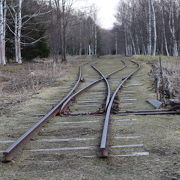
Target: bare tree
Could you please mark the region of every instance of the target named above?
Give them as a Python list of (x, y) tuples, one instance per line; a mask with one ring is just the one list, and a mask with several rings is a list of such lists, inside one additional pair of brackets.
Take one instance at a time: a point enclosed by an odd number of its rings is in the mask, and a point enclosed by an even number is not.
[(155, 56), (156, 54), (157, 40), (157, 36), (156, 21), (156, 17), (154, 4), (154, 0), (151, 0), (152, 15), (152, 20), (153, 34), (153, 42), (154, 42), (152, 51), (152, 55)]
[(94, 5), (91, 10), (92, 12), (93, 22), (95, 23), (92, 24), (93, 28), (94, 43), (93, 48), (94, 46), (94, 53), (93, 53), (96, 57), (97, 55), (97, 23), (96, 25), (97, 21), (97, 9)]
[(151, 1), (153, 0), (148, 0), (148, 46), (147, 44), (148, 55), (151, 55), (152, 51), (152, 16), (151, 5)]
[[(59, 53), (61, 53), (61, 58), (62, 62), (66, 62), (67, 61), (66, 57), (67, 51), (66, 53), (67, 46), (66, 41), (67, 43), (67, 31), (68, 25), (70, 22), (70, 17), (72, 10), (73, 0), (51, 0), (49, 4), (50, 4), (52, 9), (53, 9), (53, 13), (51, 14), (52, 18), (52, 19), (49, 20), (54, 22), (50, 22), (50, 28), (51, 30), (52, 25), (56, 32), (55, 33), (50, 35), (51, 46), (53, 54), (54, 60), (55, 61), (57, 62)], [(55, 42), (52, 42), (53, 41)]]
[(6, 64), (5, 51), (5, 43), (6, 27), (6, 0), (0, 0), (0, 64), (4, 65)]
[(162, 8), (161, 6), (162, 16), (162, 24), (163, 34), (164, 44), (167, 57), (168, 56), (170, 56), (168, 46), (166, 34), (166, 30), (165, 27), (166, 29), (165, 23), (164, 8), (164, 0), (161, 0), (161, 4)]
[(23, 0), (18, 0), (17, 5), (17, 11), (15, 11), (15, 52), (16, 62), (20, 64), (22, 63), (21, 48), (21, 38), (22, 22), (22, 4)]
[(176, 35), (175, 24), (175, 2), (170, 2), (170, 6), (169, 19), (169, 28), (171, 33), (173, 44), (173, 56), (178, 56), (178, 48), (176, 36), (175, 33)]
[(124, 1), (119, 4), (117, 13), (116, 18), (119, 25), (122, 30), (124, 30), (122, 38), (125, 46), (121, 48), (126, 50), (125, 51), (127, 55), (136, 54), (155, 55), (160, 52), (168, 56), (170, 55), (177, 56), (180, 54), (178, 52), (180, 48), (179, 43), (180, 45), (180, 23), (179, 25), (180, 18), (179, 13), (180, 15), (180, 1), (174, 0), (130, 0), (128, 3)]
[[(22, 34), (22, 31), (28, 23), (31, 23), (32, 18), (36, 18), (49, 13), (49, 11), (44, 10), (37, 7), (30, 7), (32, 8), (31, 13), (33, 14), (23, 14), (22, 16), (22, 11), (25, 10), (27, 11), (27, 6), (29, 6), (34, 3), (36, 3), (37, 6), (38, 4), (39, 3), (34, 0), (35, 1), (21, 0), (17, 0), (13, 1), (9, 1), (8, 8), (9, 12), (11, 16), (11, 23), (13, 22), (14, 23), (13, 27), (15, 28), (13, 30), (12, 27), (12, 23), (11, 26), (8, 23), (7, 26), (9, 30), (14, 36), (15, 55), (15, 61), (20, 64), (22, 63), (22, 56), (21, 54), (23, 45), (24, 46), (31, 46), (40, 41), (43, 37), (42, 37), (38, 39), (34, 39), (30, 37), (27, 35), (27, 39), (31, 39), (31, 42), (24, 42), (22, 41), (22, 37), (26, 37)], [(29, 33), (26, 34), (29, 34), (30, 34), (31, 30), (32, 29), (29, 29)], [(43, 4), (40, 6), (43, 7)]]
[(23, 0), (17, 0), (13, 1), (10, 1), (9, 8), (10, 13), (14, 22), (14, 30), (10, 28), (9, 24), (8, 27), (13, 34), (14, 36), (15, 55), (15, 61), (20, 64), (22, 63), (21, 48), (21, 39), (22, 23), (22, 4)]

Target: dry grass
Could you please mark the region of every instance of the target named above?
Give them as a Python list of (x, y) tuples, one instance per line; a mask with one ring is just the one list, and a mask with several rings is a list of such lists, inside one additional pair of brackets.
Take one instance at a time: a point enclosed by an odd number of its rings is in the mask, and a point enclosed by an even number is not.
[(169, 56), (171, 57), (165, 56), (152, 56), (139, 55), (135, 55), (131, 57), (135, 60), (146, 61), (158, 61), (159, 59), (159, 57), (161, 57), (163, 60), (168, 61), (180, 61), (180, 57), (175, 57)]
[(65, 73), (68, 66), (69, 65), (63, 65), (59, 64), (55, 67), (54, 68), (52, 64), (42, 64), (36, 63), (38, 64), (28, 64), (23, 66), (25, 67), (21, 70), (15, 71), (14, 72), (7, 70), (3, 70), (3, 75), (0, 76), (3, 77), (8, 77), (6, 78), (7, 80), (5, 84), (4, 83), (4, 88), (2, 89), (2, 93), (23, 93), (27, 91), (27, 90), (30, 91), (37, 92), (43, 86), (48, 85), (54, 82), (55, 79), (59, 78)]
[(8, 106), (13, 105), (19, 103), (26, 99), (30, 96), (34, 94), (38, 93), (38, 91), (44, 87), (50, 86), (55, 86), (58, 79), (60, 79), (64, 76), (66, 75), (67, 70), (71, 67), (71, 63), (65, 64), (56, 64), (56, 66), (52, 65), (54, 64), (46, 61), (45, 63), (40, 62), (30, 63), (25, 63), (22, 65), (13, 64), (5, 66), (0, 66), (0, 108), (1, 114)]
[(51, 86), (58, 86), (64, 81), (69, 81), (74, 80), (73, 76), (68, 71), (75, 69), (77, 74), (77, 68), (74, 68), (82, 64), (85, 64), (96, 60), (90, 56), (86, 57), (87, 56), (67, 56), (68, 63), (64, 64), (58, 63), (54, 65), (52, 59), (36, 59), (31, 63), (24, 63), (21, 65), (13, 64), (9, 64), (5, 66), (0, 66), (0, 114), (6, 113), (11, 107), (24, 101), (30, 97), (34, 94), (38, 94), (40, 89)]
[[(164, 93), (168, 98), (172, 98), (174, 96), (179, 96), (180, 90), (180, 57), (173, 57), (161, 56), (162, 61), (163, 74), (164, 84), (165, 88), (164, 86), (165, 91)], [(154, 67), (151, 74), (155, 80), (155, 84), (155, 85), (157, 89), (162, 87), (162, 83), (160, 79), (160, 67), (159, 58), (160, 56), (150, 56), (137, 55), (133, 56), (133, 59), (141, 61), (145, 61), (153, 63), (153, 67)], [(157, 80), (160, 82), (156, 82)]]
[(180, 62), (176, 61), (172, 62), (167, 61), (163, 61), (162, 65), (164, 69), (164, 76), (166, 76), (167, 77), (169, 82), (170, 82), (170, 84), (174, 89), (174, 90), (176, 93), (180, 93)]
[[(0, 163), (0, 179), (5, 180), (19, 179), (20, 180), (93, 180), (161, 180), (180, 179), (179, 161), (178, 160), (180, 151), (178, 130), (179, 124), (179, 116), (169, 116), (165, 115), (161, 116), (126, 116), (112, 115), (110, 134), (110, 138), (113, 145), (134, 144), (144, 144), (145, 147), (133, 149), (110, 149), (112, 154), (128, 154), (132, 152), (149, 152), (150, 156), (134, 157), (111, 157), (107, 159), (93, 158), (83, 158), (82, 155), (93, 155), (97, 153), (98, 149), (89, 151), (41, 152), (29, 152), (25, 150), (14, 162), (7, 164)], [(46, 139), (49, 134), (48, 138), (68, 138), (77, 137), (81, 138), (100, 137), (101, 132), (98, 127), (102, 127), (104, 116), (79, 116), (75, 117), (56, 117), (48, 124), (36, 138), (39, 139)], [(11, 112), (11, 117), (1, 117), (1, 140), (15, 139), (8, 136), (9, 134), (18, 136), (24, 132), (26, 127), (31, 127), (31, 122), (37, 122), (37, 119), (33, 119), (29, 114), (35, 114), (41, 112), (44, 107), (43, 103), (45, 98), (52, 99), (54, 95), (58, 96), (64, 93), (62, 88), (47, 88), (46, 93), (44, 90), (39, 94), (34, 95), (34, 98), (14, 107), (13, 113)], [(127, 85), (135, 83), (143, 84), (142, 86), (132, 87), (134, 91), (133, 98), (137, 97), (142, 100), (132, 103), (139, 109), (146, 107), (146, 103), (145, 99), (155, 95), (151, 85), (152, 82), (148, 75), (151, 67), (142, 61), (141, 63), (143, 67)], [(83, 142), (49, 143), (46, 144), (33, 141), (26, 149), (43, 148), (75, 147), (86, 146), (95, 146), (100, 142), (100, 138), (93, 141)], [(108, 57), (96, 65), (105, 73), (118, 68), (120, 63), (112, 57)], [(99, 121), (96, 127), (91, 127), (87, 124), (87, 128), (83, 129), (79, 128), (72, 129), (68, 127), (70, 125), (61, 125), (56, 123), (66, 122), (89, 121)], [(114, 124), (114, 120), (132, 119), (136, 119), (133, 125), (125, 126), (124, 125), (118, 126)], [(140, 139), (126, 140), (114, 140), (118, 136), (140, 136)], [(74, 71), (68, 74), (68, 79), (73, 79), (78, 69), (73, 67)], [(83, 71), (86, 76), (91, 71)], [(119, 95), (124, 96), (125, 90)], [(117, 79), (118, 75), (112, 77)], [(113, 63), (109, 63), (113, 58)], [(119, 72), (119, 77), (122, 75)], [(13, 131), (11, 127), (14, 127)]]
[(175, 96), (179, 96), (180, 90), (180, 62), (176, 61), (167, 61), (163, 60), (162, 63), (162, 70), (163, 74), (161, 79), (161, 76), (160, 63), (158, 62), (153, 63), (153, 69), (151, 72), (152, 77), (155, 79), (155, 87), (158, 95), (159, 94), (164, 94), (166, 98), (172, 98)]

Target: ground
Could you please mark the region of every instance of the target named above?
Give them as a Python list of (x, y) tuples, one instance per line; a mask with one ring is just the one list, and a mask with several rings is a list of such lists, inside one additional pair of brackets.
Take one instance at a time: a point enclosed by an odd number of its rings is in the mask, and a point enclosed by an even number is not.
[[(158, 115), (154, 116), (121, 116), (117, 114), (111, 116), (110, 141), (110, 152), (111, 156), (107, 159), (101, 159), (96, 157), (104, 116), (94, 115), (82, 116), (56, 117), (46, 126), (43, 129), (25, 149), (21, 155), (16, 158), (13, 162), (6, 164), (0, 163), (0, 179), (5, 180), (103, 180), (172, 180), (180, 179), (180, 161), (179, 157), (180, 153), (179, 116)], [(0, 152), (6, 148), (29, 128), (40, 119), (40, 114), (43, 114), (50, 110), (56, 98), (60, 99), (68, 92), (76, 78), (79, 63), (70, 66), (64, 76), (57, 80), (54, 87), (45, 87), (22, 102), (14, 105), (8, 113), (3, 113), (0, 119), (1, 126), (0, 129)], [(126, 85), (122, 91), (118, 94), (120, 102), (119, 109), (124, 110), (152, 109), (154, 108), (145, 101), (149, 98), (156, 98), (156, 94), (154, 93), (153, 82), (149, 75), (151, 67), (145, 60), (140, 61), (142, 68)], [(105, 92), (105, 84), (102, 82), (94, 87), (87, 93), (88, 99), (82, 96), (77, 99), (77, 104), (72, 105), (70, 112), (85, 112), (94, 111), (101, 108)], [(98, 68), (106, 75), (124, 64), (119, 60), (125, 60), (130, 66), (130, 70), (120, 72), (112, 77), (111, 86), (113, 91), (119, 82), (119, 77), (124, 76), (130, 71), (133, 65), (127, 60), (132, 58), (125, 58), (121, 56), (107, 56), (97, 60), (92, 60)], [(79, 88), (83, 87), (99, 77), (88, 65), (83, 68), (83, 72), (85, 81)], [(62, 149), (67, 147), (71, 148), (76, 147), (91, 147), (86, 150), (72, 151)], [(116, 145), (128, 145), (130, 144), (137, 145), (137, 147), (130, 148), (111, 148)], [(133, 152), (140, 153), (149, 153), (143, 156), (130, 156)], [(57, 141), (61, 139), (72, 139), (64, 142)], [(71, 138), (81, 138), (81, 141), (77, 141)], [(76, 58), (77, 63), (83, 60)], [(48, 140), (54, 140), (49, 143)], [(118, 158), (117, 155), (123, 155)], [(87, 141), (82, 140), (89, 138)]]

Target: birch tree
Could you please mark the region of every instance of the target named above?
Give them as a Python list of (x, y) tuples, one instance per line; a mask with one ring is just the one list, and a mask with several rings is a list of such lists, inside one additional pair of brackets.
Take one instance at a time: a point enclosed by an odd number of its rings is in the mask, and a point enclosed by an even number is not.
[(22, 4), (23, 0), (17, 0), (17, 10), (15, 12), (15, 52), (16, 62), (20, 64), (22, 63), (21, 48), (21, 39), (22, 23)]
[(164, 5), (164, 0), (161, 0), (161, 4), (162, 8), (161, 6), (162, 18), (162, 22), (163, 36), (164, 42), (163, 40), (164, 44), (167, 57), (168, 56), (170, 56), (168, 46), (166, 34), (165, 18)]
[(173, 45), (173, 56), (178, 56), (178, 48), (176, 36), (175, 23), (175, 2), (170, 2), (170, 6), (169, 21), (169, 28), (171, 33)]
[(128, 2), (123, 1), (119, 4), (117, 13), (116, 18), (121, 30), (123, 31), (122, 39), (124, 43), (124, 46), (119, 48), (125, 49), (126, 54), (132, 53), (133, 54), (139, 54), (151, 55), (155, 56), (158, 52), (168, 56), (172, 55), (173, 56), (178, 56), (180, 48), (180, 30), (179, 32), (180, 26), (180, 1), (174, 0), (131, 0)]
[(6, 41), (5, 43), (6, 39), (5, 40), (6, 32), (6, 0), (0, 0), (0, 64), (4, 65), (6, 64), (5, 51), (5, 47)]
[(93, 25), (93, 32), (94, 36), (93, 34), (94, 38), (94, 46), (93, 44), (94, 48), (94, 53), (93, 53), (96, 57), (97, 55), (97, 23), (96, 25), (97, 21), (97, 10), (95, 6), (93, 6), (91, 11), (92, 11), (93, 22), (92, 27)]
[(154, 0), (151, 0), (152, 15), (152, 20), (153, 34), (153, 44), (152, 55), (155, 56), (156, 54), (157, 40), (157, 36), (156, 21), (156, 17), (154, 4)]
[[(39, 42), (43, 37), (38, 38), (40, 39), (34, 39), (28, 34), (31, 34), (32, 29), (29, 29), (29, 31), (27, 34), (27, 35), (22, 34), (23, 30), (27, 28), (26, 27), (24, 27), (33, 22), (30, 22), (35, 18), (39, 17), (46, 14), (47, 13), (49, 13), (49, 11), (42, 12), (44, 11), (43, 6), (43, 4), (39, 5), (36, 1), (20, 0), (9, 0), (8, 8), (10, 16), (11, 16), (11, 21), (10, 19), (11, 24), (7, 24), (9, 30), (14, 36), (15, 62), (19, 63), (20, 65), (22, 62), (22, 48), (25, 46), (31, 46)], [(26, 39), (28, 39), (28, 41), (29, 42), (23, 41), (22, 38), (25, 40)], [(29, 7), (31, 6), (31, 10), (29, 10)], [(30, 5), (34, 5), (33, 4), (37, 6), (37, 7)], [(28, 8), (27, 10), (27, 6), (29, 6)], [(30, 38), (31, 40), (30, 42), (29, 40)], [(25, 10), (24, 12), (22, 11)], [(12, 24), (13, 21), (13, 26)]]
[(152, 16), (151, 5), (151, 1), (153, 0), (148, 0), (148, 46), (147, 44), (148, 55), (151, 55), (152, 51)]
[(23, 0), (16, 0), (14, 1), (10, 1), (9, 8), (10, 13), (14, 23), (14, 31), (8, 24), (8, 27), (11, 32), (14, 36), (15, 55), (15, 62), (19, 64), (22, 64), (21, 47), (21, 40), (22, 24), (22, 4)]
[(156, 54), (157, 37), (156, 21), (156, 17), (154, 5), (154, 0), (148, 0), (148, 43), (147, 47), (148, 51), (148, 55), (152, 55), (155, 56)]

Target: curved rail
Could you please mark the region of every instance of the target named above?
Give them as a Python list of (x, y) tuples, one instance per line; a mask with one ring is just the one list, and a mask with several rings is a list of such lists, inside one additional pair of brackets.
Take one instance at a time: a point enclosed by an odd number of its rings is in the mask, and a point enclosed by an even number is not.
[(81, 80), (82, 80), (82, 76), (81, 65), (79, 68), (79, 72), (78, 79), (71, 91), (56, 105), (53, 109), (44, 116), (43, 116), (41, 120), (39, 121), (34, 125), (26, 132), (20, 137), (9, 147), (3, 152), (3, 162), (10, 162), (23, 148), (41, 129), (44, 124), (49, 120), (56, 116), (59, 112), (59, 110), (62, 105), (75, 90), (79, 85)]
[[(64, 103), (61, 108), (60, 113), (60, 114), (64, 114), (65, 112), (65, 111), (72, 100), (74, 99), (79, 95), (85, 91), (89, 88), (102, 81), (103, 79), (104, 78), (100, 78), (100, 79), (95, 81), (88, 85), (84, 88), (80, 90), (68, 98)], [(124, 70), (127, 66), (124, 65), (124, 67), (113, 72), (105, 76), (106, 78), (106, 79), (120, 71)]]
[(96, 73), (99, 73), (101, 77), (103, 77), (105, 83), (107, 88), (107, 93), (106, 102), (105, 109), (107, 109), (109, 102), (110, 101), (111, 91), (109, 83), (106, 77), (105, 77), (101, 71), (99, 71), (96, 67), (92, 65), (91, 67), (96, 71), (98, 72)]
[(136, 70), (131, 73), (124, 79), (122, 81), (118, 86), (114, 93), (113, 94), (109, 103), (107, 110), (105, 119), (104, 124), (103, 131), (101, 139), (100, 148), (100, 157), (108, 157), (108, 136), (110, 120), (110, 117), (113, 104), (115, 98), (120, 89), (122, 88), (124, 83), (133, 76), (136, 72), (140, 70), (140, 68), (141, 68), (139, 64), (133, 61), (130, 61), (133, 63), (137, 65), (139, 67)]

